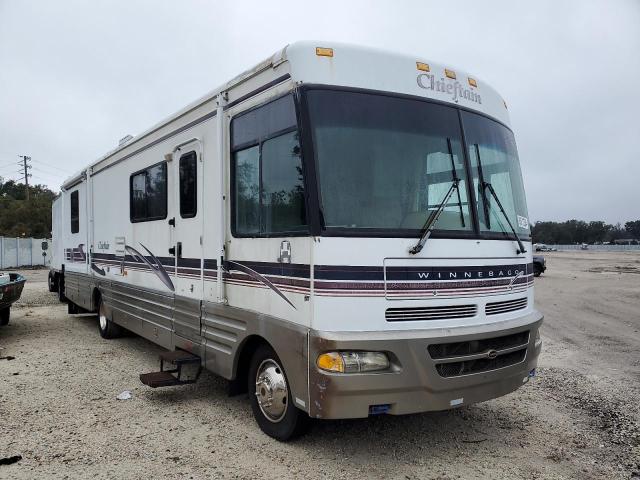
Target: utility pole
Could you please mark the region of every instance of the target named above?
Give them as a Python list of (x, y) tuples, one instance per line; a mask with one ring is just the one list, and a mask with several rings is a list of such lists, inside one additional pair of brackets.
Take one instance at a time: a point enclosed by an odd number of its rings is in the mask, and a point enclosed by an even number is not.
[(28, 178), (32, 176), (32, 175), (28, 173), (28, 169), (30, 169), (33, 167), (27, 162), (31, 162), (31, 157), (24, 155), (19, 155), (19, 157), (23, 159), (21, 163), (24, 171), (24, 176), (26, 196), (26, 200), (29, 201), (30, 197)]

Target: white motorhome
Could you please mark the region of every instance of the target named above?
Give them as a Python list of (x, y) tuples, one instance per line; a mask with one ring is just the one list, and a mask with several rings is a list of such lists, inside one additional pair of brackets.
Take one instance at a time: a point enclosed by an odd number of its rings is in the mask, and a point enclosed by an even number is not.
[(533, 376), (541, 346), (539, 331), (543, 316), (534, 309), (531, 239), (519, 161), (505, 101), (491, 87), (473, 75), (418, 57), (340, 44), (300, 42), (291, 45), (135, 138), (125, 139), (121, 145), (64, 183), (53, 238), (64, 251), (64, 258), (52, 277), (71, 312), (98, 311), (100, 335), (111, 339), (124, 328), (165, 347), (160, 372), (141, 374), (141, 380), (152, 388), (192, 382), (203, 367), (231, 381), (232, 392), (248, 391), (258, 424), (270, 436), (283, 440), (300, 433), (308, 418), (333, 419), (442, 410), (491, 399), (516, 390)]

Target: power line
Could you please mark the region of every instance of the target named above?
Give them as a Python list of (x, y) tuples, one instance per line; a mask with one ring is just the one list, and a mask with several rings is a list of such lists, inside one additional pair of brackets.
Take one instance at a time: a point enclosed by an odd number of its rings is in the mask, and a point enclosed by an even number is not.
[(35, 162), (41, 165), (41, 166), (45, 166), (49, 168), (51, 168), (55, 170), (59, 170), (71, 174), (72, 172), (68, 170), (55, 165), (49, 164), (49, 163), (38, 160), (32, 160)]
[(33, 169), (34, 171), (42, 173), (44, 175), (51, 176), (63, 179), (67, 178), (66, 177), (66, 175), (58, 173), (54, 173), (45, 171), (40, 169), (40, 167), (38, 167), (34, 166)]

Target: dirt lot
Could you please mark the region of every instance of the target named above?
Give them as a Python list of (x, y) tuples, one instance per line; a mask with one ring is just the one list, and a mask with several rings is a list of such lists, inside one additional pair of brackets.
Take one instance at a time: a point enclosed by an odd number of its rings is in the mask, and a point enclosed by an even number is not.
[[(20, 454), (23, 459), (11, 465), (0, 465), (0, 478), (397, 478), (401, 479), (514, 478), (640, 478), (640, 253), (571, 252), (547, 254), (548, 272), (536, 281), (537, 305), (545, 313), (544, 342), (538, 377), (517, 392), (506, 397), (452, 411), (400, 417), (384, 416), (364, 420), (315, 423), (309, 435), (290, 444), (280, 444), (263, 435), (255, 425), (246, 397), (227, 398), (225, 382), (207, 373), (195, 386), (153, 390), (139, 384), (138, 373), (156, 370), (158, 347), (136, 336), (109, 341), (100, 339), (93, 316), (69, 316), (52, 294), (46, 293), (46, 271), (29, 271), (23, 299), (14, 309), (10, 325), (0, 329), (0, 403), (0, 459)], [(133, 398), (122, 402), (115, 398), (123, 390), (132, 390)]]

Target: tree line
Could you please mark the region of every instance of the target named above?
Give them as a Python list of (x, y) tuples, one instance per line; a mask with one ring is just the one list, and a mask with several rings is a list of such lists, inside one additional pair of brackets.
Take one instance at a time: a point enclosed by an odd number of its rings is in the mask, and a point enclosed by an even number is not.
[(619, 223), (614, 225), (606, 223), (602, 221), (585, 221), (572, 219), (563, 222), (545, 221), (540, 221), (535, 223), (532, 228), (532, 235), (534, 243), (555, 244), (568, 244), (585, 243), (590, 244), (611, 242), (612, 243), (617, 240), (628, 239), (640, 240), (640, 220), (631, 221), (627, 222), (623, 225)]
[(0, 236), (21, 237), (50, 238), (52, 226), (51, 206), (56, 194), (43, 185), (29, 186), (30, 199), (26, 201), (26, 190), (24, 184), (19, 184), (12, 180), (5, 181), (0, 176)]

